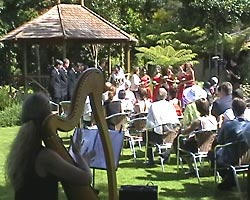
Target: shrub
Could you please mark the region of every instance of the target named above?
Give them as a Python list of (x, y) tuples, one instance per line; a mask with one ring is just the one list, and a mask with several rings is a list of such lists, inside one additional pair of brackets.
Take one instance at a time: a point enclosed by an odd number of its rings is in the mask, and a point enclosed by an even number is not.
[(9, 86), (1, 86), (0, 89), (0, 111), (2, 111), (7, 107), (11, 105), (11, 102), (12, 100), (9, 94)]
[(15, 103), (7, 107), (2, 111), (0, 111), (0, 126), (3, 127), (7, 127), (19, 125), (21, 124), (20, 114), (21, 112), (21, 103)]

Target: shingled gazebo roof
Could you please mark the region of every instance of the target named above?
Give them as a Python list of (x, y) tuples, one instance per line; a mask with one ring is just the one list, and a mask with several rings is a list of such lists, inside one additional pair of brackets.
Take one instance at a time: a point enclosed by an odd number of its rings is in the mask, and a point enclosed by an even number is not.
[(27, 42), (35, 42), (33, 43), (46, 42), (50, 43), (61, 42), (65, 40), (76, 40), (82, 43), (99, 43), (97, 44), (106, 43), (132, 43), (137, 41), (136, 39), (92, 11), (86, 7), (81, 5), (67, 4), (60, 4), (53, 7), (42, 15), (26, 23), (12, 31), (0, 39), (0, 41)]

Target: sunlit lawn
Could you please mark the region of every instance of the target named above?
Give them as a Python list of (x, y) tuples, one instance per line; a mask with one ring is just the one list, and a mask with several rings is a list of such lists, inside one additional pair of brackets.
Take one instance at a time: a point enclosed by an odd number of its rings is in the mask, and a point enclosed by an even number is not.
[[(137, 153), (138, 157), (136, 163), (132, 158), (131, 151), (127, 148), (123, 148), (122, 154), (117, 173), (118, 191), (121, 185), (145, 185), (150, 182), (159, 187), (158, 188), (158, 200), (191, 199), (207, 199), (211, 200), (222, 199), (239, 199), (239, 195), (236, 191), (232, 192), (221, 192), (217, 190), (214, 181), (213, 172), (207, 168), (200, 169), (202, 186), (198, 184), (197, 178), (188, 178), (181, 169), (177, 174), (176, 161), (175, 155), (171, 155), (170, 163), (165, 164), (165, 172), (162, 172), (161, 167), (158, 162), (154, 168), (146, 168), (144, 162), (144, 153), (138, 149)], [(12, 127), (10, 128), (0, 128), (0, 164), (1, 168), (0, 181), (0, 200), (9, 200), (13, 199), (13, 193), (10, 187), (6, 184), (4, 174), (4, 165), (7, 153), (8, 153), (11, 142), (19, 127)], [(108, 199), (107, 188), (107, 178), (105, 170), (95, 170), (95, 188), (100, 191), (100, 199)], [(246, 189), (246, 183), (244, 179), (241, 183), (243, 188), (244, 194)], [(62, 189), (60, 189), (60, 199), (66, 199)], [(157, 162), (158, 157), (154, 158)]]

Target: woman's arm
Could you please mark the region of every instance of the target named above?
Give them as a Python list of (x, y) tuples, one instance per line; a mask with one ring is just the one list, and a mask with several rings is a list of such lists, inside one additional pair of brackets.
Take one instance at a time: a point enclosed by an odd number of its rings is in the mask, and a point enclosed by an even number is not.
[(90, 185), (92, 181), (92, 177), (90, 169), (87, 164), (85, 160), (79, 155), (78, 154), (77, 158), (81, 164), (81, 168), (79, 168), (70, 163), (65, 160), (55, 152), (52, 150), (46, 148), (46, 149), (42, 150), (39, 154), (36, 161), (36, 170), (39, 176), (44, 177), (49, 174), (51, 174), (55, 176), (60, 180), (62, 180), (71, 184), (82, 185)]
[(200, 128), (200, 120), (196, 120), (192, 122), (191, 125), (189, 125), (186, 129), (185, 128), (182, 132), (183, 135), (187, 135), (194, 131), (195, 131), (195, 130)]

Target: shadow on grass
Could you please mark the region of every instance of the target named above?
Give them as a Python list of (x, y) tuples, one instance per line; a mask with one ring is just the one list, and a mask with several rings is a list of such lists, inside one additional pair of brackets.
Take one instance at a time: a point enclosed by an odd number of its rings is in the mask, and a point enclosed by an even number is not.
[[(203, 198), (206, 199), (231, 200), (240, 199), (240, 195), (236, 190), (230, 191), (219, 191), (213, 183), (212, 185), (210, 181), (206, 182), (203, 181), (202, 185), (200, 185), (192, 183), (185, 183), (183, 184), (184, 188), (182, 189), (177, 189), (161, 188), (161, 191), (159, 192), (159, 196), (171, 198), (182, 199), (199, 199)], [(246, 193), (244, 191), (242, 196), (246, 197)], [(206, 188), (206, 190), (203, 189)]]

